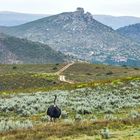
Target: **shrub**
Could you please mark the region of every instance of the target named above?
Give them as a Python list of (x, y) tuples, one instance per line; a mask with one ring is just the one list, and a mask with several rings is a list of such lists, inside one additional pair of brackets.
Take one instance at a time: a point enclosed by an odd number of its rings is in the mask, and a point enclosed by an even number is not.
[(111, 114), (108, 114), (104, 116), (104, 120), (105, 119), (110, 121), (117, 120), (117, 117), (115, 117)]
[(97, 121), (97, 117), (95, 116), (93, 116), (89, 119), (93, 122)]
[(103, 139), (109, 139), (110, 137), (110, 133), (108, 128), (105, 128), (101, 130), (101, 135)]
[(140, 113), (137, 111), (131, 111), (128, 115), (129, 118), (134, 119), (140, 118)]
[(75, 119), (75, 121), (81, 121), (82, 120), (82, 116), (80, 114), (76, 114)]
[(13, 66), (13, 70), (17, 69), (17, 67), (15, 66)]
[(86, 75), (93, 75), (90, 73), (86, 73)]
[(49, 116), (46, 115), (41, 117), (41, 121), (46, 122), (46, 121), (50, 121), (50, 120)]
[(64, 123), (66, 124), (70, 124), (70, 125), (74, 123), (74, 120), (70, 119), (64, 119)]
[(28, 120), (24, 121), (15, 121), (4, 119), (6, 120), (1, 120), (0, 123), (0, 132), (14, 130), (19, 129), (23, 128), (21, 129), (25, 128), (26, 129), (34, 127), (33, 126), (32, 122)]
[(134, 70), (139, 70), (139, 68), (134, 68)]
[(68, 113), (66, 111), (62, 111), (61, 116), (62, 119), (64, 119), (68, 118)]
[(112, 75), (113, 73), (114, 72), (110, 71), (105, 74), (107, 75)]
[(92, 112), (90, 108), (86, 107), (78, 107), (77, 109), (77, 113), (80, 114), (84, 115), (87, 114), (91, 114)]
[(58, 68), (57, 67), (53, 67), (53, 70), (57, 70)]
[(111, 114), (115, 113), (115, 110), (114, 110), (110, 108), (106, 108), (104, 112), (104, 113)]

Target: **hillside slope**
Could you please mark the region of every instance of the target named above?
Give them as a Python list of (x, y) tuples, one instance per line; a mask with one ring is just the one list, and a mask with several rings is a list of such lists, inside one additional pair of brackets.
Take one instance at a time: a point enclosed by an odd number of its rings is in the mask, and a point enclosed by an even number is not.
[(55, 51), (48, 46), (40, 43), (34, 42), (29, 41), (25, 39), (21, 39), (9, 36), (4, 34), (0, 34), (0, 63), (4, 64), (21, 63), (27, 63), (25, 64), (33, 63), (31, 64), (40, 63), (53, 63), (64, 62), (64, 60), (65, 56), (62, 53), (58, 52)]
[(118, 29), (117, 32), (121, 34), (134, 40), (138, 42), (140, 42), (140, 23), (136, 24), (135, 24), (123, 27)]
[(89, 12), (85, 13), (83, 8), (79, 8), (74, 12), (68, 12), (48, 17), (38, 20), (19, 26), (8, 28), (0, 27), (0, 31), (7, 33), (11, 35), (29, 39), (30, 40), (37, 41), (48, 44), (50, 46), (54, 49), (63, 53), (72, 55), (80, 59), (84, 59), (96, 63), (121, 64), (122, 65), (140, 66), (140, 44), (137, 43), (119, 34), (111, 28), (102, 24), (94, 19), (92, 15)]
[(78, 63), (75, 63), (72, 65), (63, 72), (62, 74), (65, 75), (66, 79), (70, 81), (74, 81), (75, 83), (80, 82), (84, 82), (99, 81), (108, 80), (117, 79), (125, 77), (129, 77), (140, 76), (140, 68), (123, 67), (117, 66), (113, 66), (98, 64), (79, 63)]

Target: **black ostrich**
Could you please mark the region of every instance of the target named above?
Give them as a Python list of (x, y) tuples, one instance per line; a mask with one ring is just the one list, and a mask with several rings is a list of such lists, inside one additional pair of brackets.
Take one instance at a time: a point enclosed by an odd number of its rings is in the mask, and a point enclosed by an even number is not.
[(57, 95), (55, 95), (54, 101), (54, 105), (52, 105), (48, 108), (47, 113), (48, 116), (50, 116), (52, 122), (53, 119), (54, 121), (58, 118), (59, 118), (61, 114), (61, 110), (56, 104)]

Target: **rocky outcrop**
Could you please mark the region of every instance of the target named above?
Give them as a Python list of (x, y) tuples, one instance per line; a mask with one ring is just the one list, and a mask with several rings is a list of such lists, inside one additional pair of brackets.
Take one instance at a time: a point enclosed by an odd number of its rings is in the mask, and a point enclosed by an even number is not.
[(95, 63), (116, 64), (136, 66), (140, 66), (140, 44), (125, 37), (119, 34), (111, 28), (97, 21), (93, 18), (91, 13), (85, 12), (83, 8), (78, 8), (73, 12), (67, 12), (45, 18), (19, 26), (12, 27), (10, 28), (4, 29), (4, 32), (17, 37), (26, 38), (33, 41), (38, 41), (47, 44), (57, 51), (60, 51), (66, 54), (71, 55), (80, 59), (88, 61)]

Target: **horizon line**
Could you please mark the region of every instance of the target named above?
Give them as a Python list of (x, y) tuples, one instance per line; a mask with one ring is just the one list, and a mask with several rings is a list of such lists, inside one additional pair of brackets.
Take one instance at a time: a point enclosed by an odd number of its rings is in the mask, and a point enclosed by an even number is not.
[[(69, 11), (61, 12), (59, 13), (59, 12), (55, 14), (43, 13), (36, 13), (28, 12), (30, 13), (26, 12), (16, 11), (5, 10), (1, 10), (0, 13), (7, 13), (5, 12), (9, 13), (13, 13), (22, 14), (26, 14), (39, 15), (45, 15), (43, 16), (47, 15), (51, 15), (49, 16), (54, 15), (55, 15), (63, 13), (68, 12), (75, 12), (73, 11)], [(117, 15), (105, 14), (97, 13), (95, 14), (91, 14), (94, 16), (98, 15), (102, 16), (106, 16), (119, 17), (131, 17), (140, 18), (140, 16), (126, 15)]]

